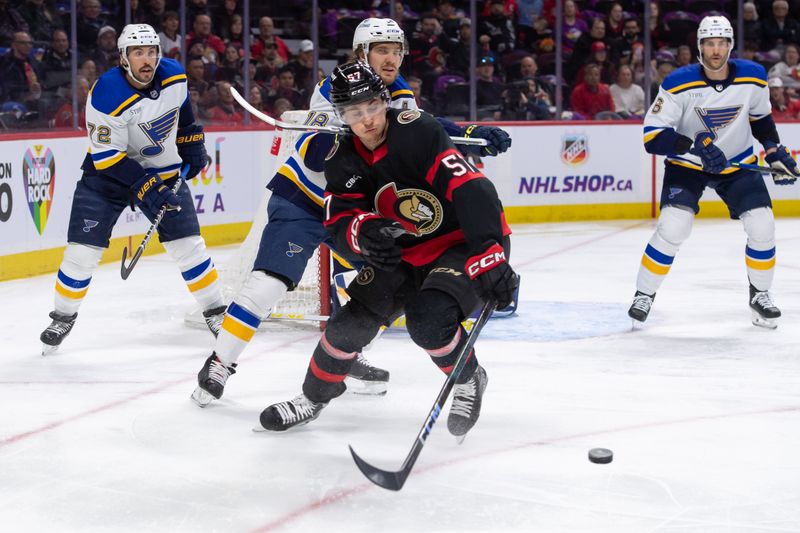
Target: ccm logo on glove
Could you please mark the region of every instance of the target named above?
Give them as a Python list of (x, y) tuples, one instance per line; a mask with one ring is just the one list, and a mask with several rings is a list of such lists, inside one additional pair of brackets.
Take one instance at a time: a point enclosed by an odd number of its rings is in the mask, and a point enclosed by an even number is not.
[(502, 263), (506, 262), (506, 258), (504, 250), (498, 243), (489, 248), (486, 252), (480, 255), (470, 257), (467, 262), (467, 273), (470, 279), (474, 279), (483, 273), (492, 269)]

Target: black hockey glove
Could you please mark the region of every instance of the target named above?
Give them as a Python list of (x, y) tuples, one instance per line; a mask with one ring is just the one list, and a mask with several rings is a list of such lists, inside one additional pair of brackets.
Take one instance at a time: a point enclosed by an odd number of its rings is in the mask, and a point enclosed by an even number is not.
[(690, 149), (690, 153), (699, 157), (702, 161), (704, 171), (710, 173), (719, 174), (727, 168), (728, 162), (725, 155), (713, 142), (713, 136), (707, 132), (702, 132), (695, 137), (694, 146)]
[(354, 218), (350, 225), (350, 243), (353, 250), (364, 256), (366, 262), (381, 270), (393, 271), (401, 261), (402, 248), (396, 243), (396, 238), (406, 232), (398, 222), (372, 214), (362, 214)]
[(154, 217), (159, 212), (162, 207), (167, 206), (167, 216), (177, 213), (180, 209), (180, 197), (169, 188), (158, 175), (145, 175), (134, 183), (131, 188), (134, 193), (137, 204), (141, 207), (146, 207)]
[(483, 300), (493, 298), (497, 303), (496, 309), (503, 309), (512, 303), (516, 290), (519, 285), (519, 277), (506, 261), (504, 249), (498, 243), (493, 243), (483, 252), (469, 258), (466, 263), (465, 270), (467, 274), (477, 285), (476, 290)]
[(202, 125), (194, 124), (179, 129), (177, 133), (176, 143), (178, 148), (178, 152), (184, 164), (189, 165), (189, 170), (186, 175), (186, 179), (190, 179), (194, 177), (206, 166), (208, 158), (205, 146), (205, 139)]
[(773, 180), (776, 185), (787, 185), (794, 184), (800, 174), (797, 164), (788, 149), (782, 145), (778, 145), (776, 151), (766, 155), (765, 160), (773, 170), (777, 170), (772, 175)]
[(500, 128), (492, 126), (469, 125), (465, 131), (465, 136), (471, 138), (482, 138), (488, 141), (488, 145), (480, 147), (479, 156), (495, 156), (506, 151), (511, 146), (512, 142), (511, 138), (506, 131)]

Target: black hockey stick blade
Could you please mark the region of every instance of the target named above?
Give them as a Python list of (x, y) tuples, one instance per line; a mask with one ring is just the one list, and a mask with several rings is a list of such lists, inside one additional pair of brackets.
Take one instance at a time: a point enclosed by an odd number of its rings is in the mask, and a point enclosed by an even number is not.
[(129, 276), (141, 256), (142, 252), (144, 248), (140, 246), (136, 253), (132, 256), (130, 263), (126, 266), (125, 262), (127, 257), (128, 252), (128, 248), (124, 246), (122, 255), (121, 266), (121, 279), (126, 280)]
[(399, 491), (403, 486), (410, 472), (402, 469), (396, 472), (383, 470), (373, 466), (362, 459), (350, 445), (349, 449), (354, 460), (360, 471), (371, 481), (377, 485), (388, 490)]

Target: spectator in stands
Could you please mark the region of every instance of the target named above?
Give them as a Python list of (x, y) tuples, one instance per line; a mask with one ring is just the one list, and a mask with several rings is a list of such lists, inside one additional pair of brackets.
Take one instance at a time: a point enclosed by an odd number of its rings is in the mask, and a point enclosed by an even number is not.
[(225, 45), (220, 37), (212, 33), (212, 27), (211, 16), (204, 14), (199, 14), (194, 18), (193, 31), (187, 35), (187, 42), (194, 46), (198, 43), (202, 44), (204, 49), (202, 55), (208, 59), (209, 63), (215, 63), (220, 56), (224, 53)]
[(240, 86), (243, 80), (242, 76), (243, 62), (240, 56), (239, 51), (234, 45), (228, 44), (214, 75), (215, 81), (226, 81), (235, 86)]
[(534, 78), (528, 78), (507, 84), (504, 92), (502, 108), (500, 118), (504, 120), (546, 120), (550, 118), (549, 109), (550, 105), (547, 94), (543, 91)]
[(689, 65), (693, 62), (693, 57), (691, 48), (687, 45), (680, 45), (677, 49), (676, 62), (678, 68)]
[(743, 47), (743, 51), (741, 57), (743, 59), (757, 62), (756, 53), (757, 55), (758, 50), (754, 42), (749, 41), (745, 41)]
[[(53, 118), (53, 127), (58, 128), (73, 128), (73, 112), (71, 90), (66, 96), (64, 103), (59, 108), (56, 112)], [(88, 80), (84, 77), (78, 75), (77, 80), (78, 93), (77, 96), (79, 113), (77, 123), (79, 128), (85, 129), (86, 120), (85, 115), (86, 104), (90, 88)]]
[(79, 61), (78, 74), (86, 78), (89, 82), (91, 87), (94, 84), (98, 77), (97, 68), (95, 63), (91, 58), (86, 58)]
[(277, 54), (281, 57), (284, 62), (288, 62), (289, 58), (289, 49), (283, 40), (273, 34), (274, 28), (274, 24), (272, 18), (266, 16), (259, 19), (259, 34), (251, 48), (251, 56), (257, 60), (262, 56), (266, 43), (274, 43), (277, 48)]
[(794, 99), (790, 99), (786, 93), (786, 90), (782, 81), (780, 78), (769, 78), (768, 83), (771, 105), (772, 103), (772, 115), (773, 119), (794, 120), (800, 118), (800, 101)]
[(499, 108), (503, 103), (504, 86), (494, 78), (494, 71), (495, 59), (490, 56), (485, 56), (480, 59), (476, 68), (477, 72), (476, 88), (477, 96), (477, 107), (492, 108), (496, 109), (496, 115), (492, 117), (499, 120), (500, 114)]
[(264, 45), (262, 56), (258, 61), (258, 65), (255, 74), (255, 81), (266, 88), (272, 87), (272, 82), (279, 70), (286, 64), (283, 59), (278, 55), (276, 42), (267, 41)]
[(18, 32), (29, 32), (28, 24), (19, 12), (15, 8), (8, 5), (8, 0), (0, 0), (0, 46), (4, 47), (8, 47), (14, 39), (14, 34)]
[(607, 16), (607, 25), (606, 32), (610, 40), (611, 40), (621, 37), (624, 27), (624, 13), (622, 5), (618, 2), (614, 2), (609, 9)]
[(633, 72), (630, 66), (626, 65), (622, 65), (619, 69), (616, 82), (609, 89), (613, 99), (615, 112), (619, 114), (624, 118), (640, 117), (645, 115), (645, 95), (641, 86), (633, 83)]
[(290, 102), (293, 109), (304, 109), (307, 99), (297, 88), (295, 82), (294, 73), (288, 65), (281, 68), (278, 72), (277, 77), (278, 81), (277, 85), (270, 94), (267, 102), (270, 107), (274, 107), (276, 101), (281, 98), (284, 98)]
[(99, 76), (113, 67), (119, 65), (119, 56), (117, 46), (117, 32), (112, 26), (105, 26), (98, 31), (97, 44), (95, 49), (90, 56), (95, 63)]
[(39, 81), (40, 77), (39, 64), (29, 56), (34, 42), (28, 32), (16, 32), (11, 43), (11, 51), (0, 58), (0, 102), (11, 101), (21, 103), (30, 109), (36, 107), (42, 94), (42, 88)]
[(24, 18), (28, 25), (28, 30), (34, 41), (48, 41), (50, 40), (54, 30), (63, 28), (63, 24), (57, 13), (52, 10), (49, 5), (45, 5), (44, 0), (26, 0), (17, 8), (17, 12)]
[(243, 122), (242, 114), (239, 112), (238, 107), (230, 91), (231, 84), (224, 81), (216, 83), (217, 105), (210, 110), (210, 121), (218, 123), (237, 124)]
[(513, 51), (516, 43), (516, 34), (512, 20), (505, 12), (503, 0), (491, 0), (490, 2), (488, 15), (480, 18), (479, 27), (479, 35), (489, 35), (491, 40), (490, 45), (491, 49), (501, 55)]
[(167, 12), (166, 7), (166, 0), (147, 0), (147, 8), (143, 10), (141, 17), (137, 22), (148, 24), (154, 28), (158, 32), (163, 30), (162, 22), (165, 14)]
[(213, 18), (219, 35), (226, 43), (232, 40), (238, 40), (242, 42), (241, 31), (235, 35), (231, 33), (231, 25), (235, 17), (239, 17), (240, 22), (242, 20), (239, 12), (237, 0), (223, 0), (221, 4), (215, 9)]
[(602, 43), (607, 46), (610, 42), (607, 38), (606, 23), (602, 18), (597, 17), (591, 20), (591, 29), (581, 35), (575, 43), (572, 54), (567, 63), (564, 74), (566, 80), (571, 83), (575, 82), (577, 73), (585, 64), (591, 60), (592, 52), (592, 46), (596, 43)]
[(571, 96), (571, 103), (572, 111), (578, 113), (587, 119), (595, 119), (598, 114), (602, 112), (611, 112), (615, 109), (608, 85), (600, 81), (600, 76), (601, 70), (599, 65), (591, 63), (585, 67), (584, 76), (584, 80), (577, 85), (573, 90)]
[(178, 32), (180, 23), (178, 12), (172, 11), (166, 11), (162, 17), (161, 30), (158, 34), (162, 50), (162, 54), (166, 57), (176, 59), (180, 59), (181, 36)]
[(439, 42), (439, 46), (447, 55), (447, 66), (450, 73), (462, 76), (467, 79), (469, 71), (469, 56), (471, 33), (471, 20), (468, 18), (462, 18), (459, 25), (458, 34), (457, 38), (449, 38), (443, 35)]
[(79, 48), (83, 53), (88, 53), (92, 50), (96, 43), (99, 31), (102, 27), (110, 25), (106, 17), (102, 15), (102, 8), (99, 0), (81, 0), (77, 22), (77, 40)]
[[(601, 82), (609, 85), (615, 82), (617, 77), (617, 69), (615, 65), (611, 63), (608, 57), (609, 56), (607, 47), (602, 41), (598, 41), (592, 44), (591, 55), (588, 63), (592, 63), (600, 66), (601, 70)], [(576, 76), (575, 81), (579, 83), (583, 78), (585, 70), (585, 64)]]
[(539, 36), (535, 26), (536, 21), (542, 17), (543, 9), (543, 0), (517, 0), (518, 16), (516, 23), (516, 49), (531, 50)]
[(798, 70), (800, 67), (800, 46), (794, 43), (786, 44), (783, 55), (783, 60), (772, 67), (769, 71), (769, 78), (780, 78), (783, 83), (783, 87), (793, 87), (797, 86), (800, 79), (800, 74)]
[(762, 22), (762, 44), (764, 49), (769, 50), (792, 43), (798, 44), (798, 39), (800, 36), (800, 23), (796, 20), (788, 15), (789, 7), (787, 0), (774, 0), (772, 4), (772, 18), (767, 19)]
[(439, 21), (440, 26), (442, 29), (442, 37), (451, 38), (457, 38), (461, 19), (464, 13), (458, 14), (452, 0), (439, 0), (435, 13)]
[(623, 29), (623, 33), (621, 37), (612, 42), (611, 51), (611, 60), (618, 65), (624, 64), (631, 65), (632, 57), (632, 51), (636, 45), (643, 47), (643, 43), (640, 37), (640, 28), (639, 21), (633, 17), (625, 21)]
[(202, 15), (211, 16), (210, 10), (208, 7), (208, 0), (188, 0), (187, 5), (187, 25), (194, 27), (194, 22), (197, 16)]
[(669, 43), (669, 32), (663, 20), (663, 15), (657, 1), (651, 1), (650, 4), (651, 9), (649, 22), (651, 39), (651, 44), (652, 50), (657, 50), (662, 48)]
[(235, 14), (231, 16), (226, 33), (228, 37), (224, 37), (226, 44), (234, 44), (238, 49), (243, 50), (244, 44), (244, 25), (242, 16), (238, 14)]
[(249, 95), (247, 99), (250, 104), (256, 109), (263, 112), (269, 112), (266, 106), (264, 89), (257, 85), (253, 85), (250, 89)]
[(306, 39), (300, 42), (297, 57), (286, 65), (292, 70), (294, 77), (295, 85), (302, 94), (309, 99), (317, 82), (316, 78), (313, 74), (313, 63), (314, 43), (310, 40)]
[(439, 36), (441, 33), (441, 27), (437, 18), (432, 12), (427, 12), (422, 15), (420, 21), (420, 31), (413, 33), (409, 45), (409, 56), (408, 60), (403, 62), (402, 69), (424, 79), (425, 76), (431, 68), (428, 59), (431, 48), (438, 46)]
[(72, 54), (69, 47), (69, 43), (67, 35), (65, 31), (59, 29), (53, 31), (51, 42), (46, 48), (41, 62), (42, 80), (42, 87), (45, 94), (49, 97), (54, 97), (56, 90), (60, 87), (64, 87), (70, 83), (71, 77), (71, 68)]
[(205, 109), (201, 109), (200, 105), (201, 97), (201, 88), (197, 82), (190, 80), (187, 84), (188, 93), (193, 114), (195, 118), (195, 122), (203, 124), (207, 118), (207, 115)]
[(574, 0), (565, 0), (563, 4), (562, 32), (563, 38), (562, 46), (565, 54), (571, 54), (575, 44), (581, 35), (589, 29), (586, 24), (578, 15), (578, 11)]
[(423, 109), (431, 113), (433, 113), (435, 109), (434, 105), (427, 97), (423, 96), (422, 91), (423, 81), (419, 78), (415, 76), (409, 76), (406, 80), (410, 89), (413, 91), (416, 104), (419, 109)]
[(744, 21), (743, 30), (743, 42), (750, 42), (755, 44), (756, 49), (760, 48), (762, 33), (762, 27), (755, 4), (751, 2), (745, 2), (743, 5), (743, 17)]
[(284, 98), (278, 98), (274, 103), (271, 111), (274, 116), (281, 117), (285, 111), (290, 111), (295, 110), (290, 101)]

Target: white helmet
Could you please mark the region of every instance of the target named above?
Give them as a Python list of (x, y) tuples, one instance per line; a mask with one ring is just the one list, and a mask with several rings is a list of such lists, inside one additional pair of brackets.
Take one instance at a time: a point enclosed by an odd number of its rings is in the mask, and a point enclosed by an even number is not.
[(160, 43), (160, 39), (152, 26), (145, 24), (128, 24), (123, 29), (117, 41), (117, 45), (120, 56), (120, 64), (134, 80), (139, 81), (130, 71), (130, 66), (127, 60), (127, 51), (129, 47), (136, 46), (155, 46), (157, 49), (157, 58), (155, 67), (157, 68), (162, 56)]
[[(730, 42), (730, 46), (728, 56), (729, 58), (734, 46), (734, 34), (733, 29), (728, 19), (723, 16), (707, 16), (702, 19), (699, 25), (697, 32), (697, 46), (700, 54), (699, 59), (702, 66), (708, 69), (703, 63), (702, 56), (702, 49), (701, 45), (703, 39), (712, 38), (727, 38)], [(728, 57), (724, 63), (727, 63)], [(723, 65), (720, 70), (726, 65)]]
[(368, 54), (370, 47), (373, 43), (384, 42), (398, 43), (401, 49), (401, 53), (406, 54), (407, 50), (404, 33), (396, 21), (389, 18), (367, 18), (360, 23), (355, 30), (353, 40), (353, 52), (356, 53), (359, 49), (363, 49), (365, 56)]

